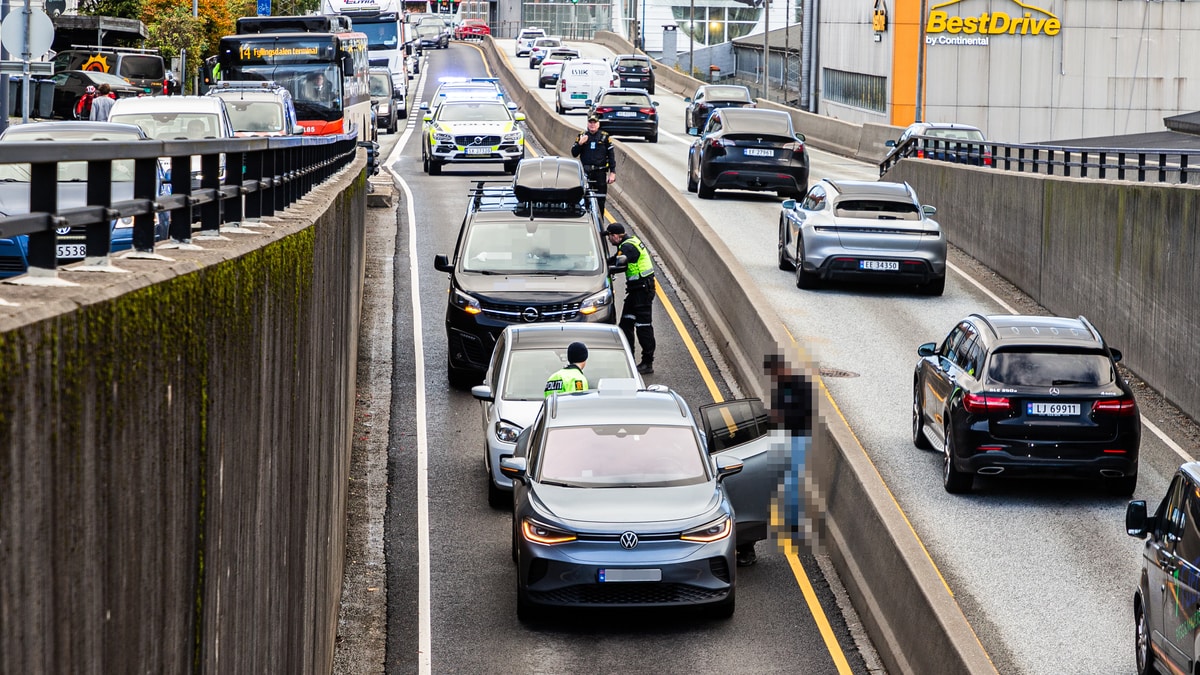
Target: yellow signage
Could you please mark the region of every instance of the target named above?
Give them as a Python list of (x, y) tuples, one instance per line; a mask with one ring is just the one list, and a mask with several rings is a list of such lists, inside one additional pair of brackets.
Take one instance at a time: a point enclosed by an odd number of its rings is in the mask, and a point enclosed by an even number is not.
[(881, 33), (887, 30), (888, 17), (886, 5), (883, 4), (883, 0), (876, 0), (872, 17), (872, 28), (874, 32)]
[(941, 8), (961, 2), (963, 0), (953, 0), (931, 6), (926, 26), (926, 33), (930, 35), (941, 34), (979, 36), (1020, 35), (1038, 35), (1055, 36), (1061, 32), (1061, 22), (1059, 18), (1047, 10), (1016, 0), (1012, 1), (1025, 11), (1019, 15), (1015, 16), (1002, 11), (984, 12), (976, 17), (952, 16)]

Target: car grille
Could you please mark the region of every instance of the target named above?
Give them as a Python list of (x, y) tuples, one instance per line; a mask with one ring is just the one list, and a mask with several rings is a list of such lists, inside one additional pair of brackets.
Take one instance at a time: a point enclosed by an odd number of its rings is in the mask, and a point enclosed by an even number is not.
[[(494, 146), (500, 144), (501, 138), (499, 135), (476, 136), (477, 135), (461, 135), (455, 137), (455, 144), (459, 146), (469, 146), (473, 145), (482, 146)], [(477, 138), (481, 140), (476, 141)]]
[(477, 336), (457, 331), (450, 333), (450, 348), (452, 353), (461, 353), (470, 363), (486, 366), (490, 359), (492, 350), (494, 345), (490, 344), (485, 345)]
[(551, 591), (529, 591), (530, 600), (545, 604), (601, 605), (623, 605), (694, 604), (719, 600), (728, 595), (728, 589), (709, 589), (677, 583), (612, 583), (603, 584), (571, 586)]
[(27, 271), (26, 265), (23, 259), (18, 256), (0, 256), (0, 273), (9, 272), (23, 273)]
[[(579, 302), (545, 305), (527, 305), (480, 302), (482, 312), (487, 316), (515, 323), (519, 322), (524, 323), (570, 321), (577, 317), (580, 306)], [(532, 309), (537, 311), (536, 318), (527, 318), (526, 309)]]
[(388, 59), (384, 58), (380, 59), (371, 59), (368, 64), (372, 67), (385, 67), (389, 66)]

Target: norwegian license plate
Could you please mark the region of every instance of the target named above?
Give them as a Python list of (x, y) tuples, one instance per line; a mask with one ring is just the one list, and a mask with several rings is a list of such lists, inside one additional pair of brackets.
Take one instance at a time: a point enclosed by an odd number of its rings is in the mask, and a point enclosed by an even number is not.
[(598, 581), (601, 583), (624, 582), (658, 582), (662, 580), (662, 574), (660, 569), (603, 569), (598, 569)]
[(636, 117), (638, 113), (630, 111), (619, 111), (615, 114), (620, 117)]
[(748, 148), (744, 150), (744, 154), (747, 156), (773, 157), (775, 151), (768, 149)]
[(894, 261), (863, 260), (858, 263), (861, 270), (876, 271), (899, 271), (899, 261)]
[(1080, 414), (1080, 404), (1076, 403), (1035, 403), (1031, 402), (1026, 404), (1027, 414), (1031, 416), (1076, 416)]
[(582, 93), (572, 93), (570, 97), (573, 100), (579, 99), (586, 100), (587, 98), (587, 93), (586, 92)]
[(60, 259), (85, 258), (86, 254), (86, 244), (56, 244), (56, 257)]
[(482, 155), (491, 154), (491, 147), (468, 147), (465, 152), (469, 155)]

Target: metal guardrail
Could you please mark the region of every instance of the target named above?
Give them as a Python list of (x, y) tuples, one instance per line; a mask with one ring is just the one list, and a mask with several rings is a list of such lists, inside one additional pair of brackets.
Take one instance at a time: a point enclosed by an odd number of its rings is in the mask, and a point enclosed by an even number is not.
[(1043, 175), (1176, 184), (1200, 184), (1200, 151), (1160, 149), (1112, 149), (987, 142), (983, 143), (951, 140), (926, 136), (913, 136), (900, 145), (880, 163), (880, 176), (884, 175), (902, 159), (915, 157), (994, 168), (1002, 170)]
[[(132, 250), (148, 257), (154, 253), (156, 219), (161, 212), (170, 213), (169, 238), (180, 243), (190, 243), (196, 221), (201, 234), (219, 235), (221, 226), (276, 214), (353, 161), (359, 146), (367, 147), (371, 171), (378, 160), (378, 145), (373, 142), (358, 142), (356, 132), (344, 135), (161, 141), (154, 140), (75, 143), (55, 143), (43, 141), (4, 143), (0, 164), (29, 164), (31, 169), (29, 213), (0, 217), (0, 238), (28, 235), (29, 276), (56, 276), (58, 229), (85, 226), (86, 257), (107, 259), (111, 251), (111, 221), (133, 216)], [(86, 206), (58, 209), (58, 164), (62, 162), (87, 162)], [(111, 183), (113, 160), (134, 160), (133, 198), (113, 201)], [(158, 158), (170, 158), (170, 194), (159, 194)], [(199, 185), (193, 185), (192, 155), (201, 157)], [(222, 179), (222, 162), (227, 168)]]

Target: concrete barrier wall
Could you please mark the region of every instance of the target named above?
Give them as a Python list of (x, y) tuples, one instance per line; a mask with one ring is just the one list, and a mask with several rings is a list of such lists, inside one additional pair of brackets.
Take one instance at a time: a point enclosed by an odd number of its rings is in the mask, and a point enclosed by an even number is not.
[(1123, 351), (1127, 365), (1192, 418), (1200, 418), (1200, 375), (1192, 365), (1200, 358), (1200, 343), (1193, 338), (1200, 329), (1200, 304), (1196, 301), (1200, 280), (1200, 187), (1026, 175), (922, 160), (903, 160), (887, 174), (886, 179), (910, 182), (923, 201), (938, 207), (937, 219), (947, 231), (950, 241), (1020, 288), (1056, 315), (1086, 315), (1113, 345)]
[(358, 329), (364, 270), (365, 157), (270, 222), (275, 227), (259, 236), (231, 235), (232, 241), (196, 240), (206, 251), (171, 251), (175, 263), (118, 260), (132, 274), (72, 274), (79, 288), (1, 287), (0, 296), (21, 306), (0, 308), (0, 659), (0, 672), (59, 673), (330, 673), (343, 571), (345, 511)]
[[(822, 538), (828, 543), (831, 557), (882, 658), (891, 673), (995, 673), (984, 650), (861, 446), (828, 401), (821, 400), (822, 421), (815, 433), (810, 469), (823, 500)], [(652, 167), (617, 142), (618, 179), (610, 196), (636, 222), (637, 231), (668, 264), (677, 282), (695, 303), (744, 391), (765, 398), (769, 390), (762, 368), (763, 355), (786, 350), (791, 340), (774, 314), (761, 309), (770, 305), (733, 259), (732, 254), (695, 209)], [(494, 42), (484, 40), (485, 58), (521, 107), (546, 148), (552, 153), (567, 154), (577, 132), (539, 98), (525, 91), (505, 58), (497, 53)]]

